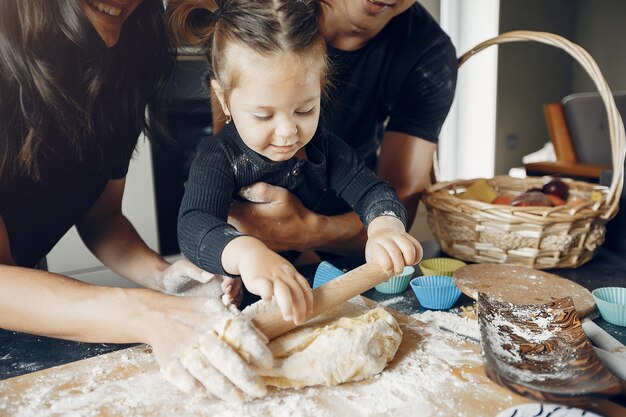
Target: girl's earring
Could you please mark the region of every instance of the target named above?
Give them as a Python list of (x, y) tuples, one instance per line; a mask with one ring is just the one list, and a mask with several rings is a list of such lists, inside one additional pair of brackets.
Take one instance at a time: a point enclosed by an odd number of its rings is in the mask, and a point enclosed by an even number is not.
[(232, 117), (229, 115), (224, 116), (226, 117), (225, 123), (228, 124), (232, 121)]

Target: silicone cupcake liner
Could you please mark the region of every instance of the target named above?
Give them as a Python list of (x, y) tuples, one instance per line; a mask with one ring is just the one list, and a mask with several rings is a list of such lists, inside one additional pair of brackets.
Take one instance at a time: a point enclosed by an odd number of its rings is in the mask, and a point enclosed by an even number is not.
[(456, 259), (450, 258), (431, 258), (422, 261), (419, 265), (423, 275), (442, 275), (451, 276), (458, 269), (466, 265), (466, 263), (462, 261)]
[(392, 277), (387, 281), (375, 286), (375, 289), (380, 292), (386, 294), (396, 294), (404, 292), (407, 288), (412, 277), (415, 269), (411, 266), (406, 266), (403, 271), (402, 274), (396, 275)]
[(330, 263), (326, 261), (322, 261), (319, 265), (315, 273), (313, 283), (313, 288), (316, 288), (331, 280), (340, 276), (344, 274), (344, 272)]
[(455, 285), (451, 277), (447, 276), (426, 276), (415, 278), (409, 282), (421, 306), (428, 309), (437, 310), (443, 310), (452, 308), (462, 293)]
[(626, 327), (626, 288), (622, 287), (604, 287), (593, 290), (592, 293), (598, 308), (603, 319), (609, 323), (619, 326)]

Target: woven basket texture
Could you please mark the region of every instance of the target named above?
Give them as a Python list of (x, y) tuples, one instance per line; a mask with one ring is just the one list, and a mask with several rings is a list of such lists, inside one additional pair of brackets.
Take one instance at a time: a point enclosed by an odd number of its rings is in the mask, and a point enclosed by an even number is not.
[[(503, 34), (480, 44), (459, 58), (459, 67), (472, 56), (490, 46), (509, 42), (536, 41), (563, 49), (578, 61), (590, 75), (603, 99), (608, 115), (613, 165), (621, 168), (613, 170), (612, 182), (610, 187), (562, 178), (569, 186), (570, 199), (582, 200), (583, 204), (552, 207), (517, 207), (489, 204), (474, 200), (461, 199), (457, 196), (465, 191), (478, 179), (438, 182), (426, 190), (422, 198), (428, 212), (428, 223), (442, 250), (453, 257), (472, 262), (521, 264), (539, 269), (564, 268), (575, 268), (591, 260), (604, 241), (607, 222), (616, 215), (623, 184), (623, 170), (626, 142), (623, 123), (614, 101), (612, 93), (593, 58), (581, 47), (557, 35), (543, 32), (516, 31)], [(517, 196), (534, 187), (541, 187), (551, 178), (547, 177), (530, 177), (523, 179), (506, 176), (497, 176), (486, 181), (497, 194)]]

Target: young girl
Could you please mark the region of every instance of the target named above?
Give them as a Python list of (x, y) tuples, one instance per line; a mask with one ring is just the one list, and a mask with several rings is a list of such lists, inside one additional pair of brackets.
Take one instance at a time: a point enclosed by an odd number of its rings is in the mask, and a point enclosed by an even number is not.
[(226, 222), (229, 208), (238, 190), (259, 181), (287, 188), (298, 196), (309, 209), (313, 210), (326, 190), (331, 189), (352, 206), (367, 228), (366, 259), (396, 273), (421, 259), (422, 251), (418, 242), (405, 231), (406, 212), (393, 190), (360, 162), (351, 148), (339, 139), (318, 128), (321, 101), (327, 70), (325, 43), (318, 29), (321, 2), (313, 0), (262, 0), (186, 1), (169, 2), (170, 26), (175, 39), (204, 47), (212, 66), (211, 85), (227, 118), (227, 125), (216, 135), (202, 140), (192, 165), (179, 215), (179, 241), (182, 253), (195, 264), (208, 271), (229, 276), (240, 275), (246, 288), (266, 300), (275, 297), (285, 320), (301, 323), (313, 305), (309, 284), (287, 260), (268, 248), (259, 240), (242, 234)]

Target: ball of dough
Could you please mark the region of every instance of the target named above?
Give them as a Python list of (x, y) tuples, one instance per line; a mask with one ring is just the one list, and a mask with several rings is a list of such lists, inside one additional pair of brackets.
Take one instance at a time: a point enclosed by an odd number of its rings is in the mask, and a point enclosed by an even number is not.
[(298, 328), (271, 341), (269, 345), (275, 359), (273, 368), (269, 370), (258, 370), (268, 385), (283, 388), (298, 388), (317, 385), (333, 386), (346, 382), (363, 380), (380, 373), (393, 358), (402, 340), (402, 332), (394, 317), (382, 308), (376, 308), (352, 317), (332, 317), (332, 320), (319, 320), (313, 324)]

